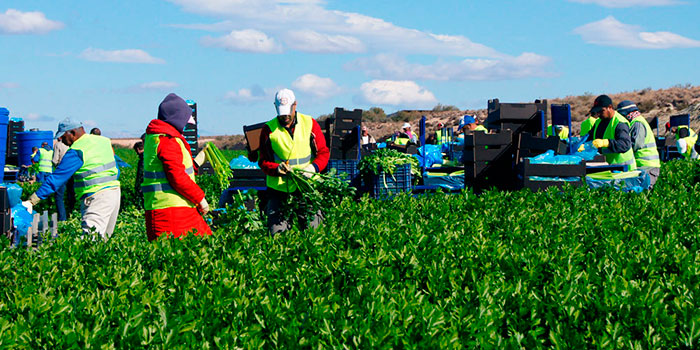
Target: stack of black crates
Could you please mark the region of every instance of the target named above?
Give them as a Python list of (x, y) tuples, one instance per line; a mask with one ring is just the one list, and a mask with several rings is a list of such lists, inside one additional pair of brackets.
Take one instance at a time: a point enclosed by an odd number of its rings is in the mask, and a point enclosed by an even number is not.
[[(195, 157), (199, 151), (198, 142), (198, 126), (197, 107), (197, 103), (191, 100), (187, 100), (188, 105), (192, 108), (192, 116), (196, 122), (193, 124), (189, 123), (185, 125), (183, 131), (183, 135), (189, 146), (192, 156)], [(213, 169), (209, 163), (205, 162), (199, 169), (199, 174), (213, 174)]]
[(7, 144), (6, 153), (6, 164), (18, 165), (18, 146), (17, 133), (24, 131), (24, 120), (14, 120), (10, 119), (8, 126)]
[(479, 192), (492, 187), (500, 189), (512, 189), (515, 181), (515, 176), (513, 172), (513, 157), (512, 142), (513, 134), (511, 130), (502, 130), (491, 135), (481, 131), (475, 131), (464, 136), (464, 147), (462, 151), (462, 161), (465, 166), (465, 184), (470, 187)]

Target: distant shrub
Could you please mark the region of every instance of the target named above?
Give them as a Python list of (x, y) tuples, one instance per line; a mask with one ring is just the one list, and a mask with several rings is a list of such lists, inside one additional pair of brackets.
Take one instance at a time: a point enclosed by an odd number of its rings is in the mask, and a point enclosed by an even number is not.
[(422, 115), (422, 113), (417, 111), (400, 111), (391, 115), (390, 118), (392, 121), (399, 122), (410, 122), (419, 119)]
[(456, 111), (457, 111), (461, 110), (455, 106), (451, 105), (446, 105), (438, 104), (431, 110), (434, 112)]
[(656, 108), (656, 103), (652, 100), (644, 100), (636, 104), (642, 114), (650, 111)]
[(387, 116), (383, 109), (379, 107), (373, 107), (368, 110), (364, 110), (362, 114), (362, 117), (364, 121), (370, 121), (374, 122), (385, 121), (387, 118)]

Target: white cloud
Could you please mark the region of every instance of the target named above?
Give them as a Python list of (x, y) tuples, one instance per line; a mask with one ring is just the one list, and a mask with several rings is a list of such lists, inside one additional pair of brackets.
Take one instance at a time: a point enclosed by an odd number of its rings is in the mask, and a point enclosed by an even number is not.
[(102, 62), (133, 63), (162, 64), (166, 62), (162, 59), (153, 57), (145, 51), (138, 49), (112, 50), (105, 50), (101, 49), (87, 48), (78, 56), (81, 58), (89, 61)]
[(395, 55), (382, 54), (369, 58), (361, 58), (345, 65), (345, 69), (364, 71), (368, 76), (378, 79), (405, 80), (432, 80), (449, 81), (484, 80), (499, 80), (551, 76), (546, 70), (551, 61), (549, 58), (531, 53), (524, 53), (517, 57), (511, 57), (500, 59), (466, 59), (454, 62), (440, 61), (430, 64), (423, 64), (409, 63), (405, 58)]
[(597, 5), (609, 8), (616, 8), (639, 7), (667, 6), (681, 4), (681, 1), (673, 0), (570, 0), (570, 1), (579, 3), (590, 4), (597, 4)]
[(585, 42), (598, 45), (640, 49), (658, 49), (679, 48), (700, 47), (700, 41), (687, 38), (671, 32), (644, 32), (640, 26), (621, 23), (613, 17), (610, 16), (602, 20), (584, 25), (575, 29), (574, 33), (579, 34)]
[(21, 86), (17, 83), (11, 82), (7, 82), (3, 83), (0, 83), (0, 89), (15, 89), (20, 87)]
[(299, 30), (286, 33), (285, 37), (285, 41), (290, 48), (299, 51), (317, 53), (357, 53), (364, 52), (366, 48), (362, 41), (352, 36), (336, 35), (330, 35), (324, 34), (311, 30)]
[(45, 15), (41, 12), (23, 12), (9, 8), (4, 14), (0, 12), (0, 34), (45, 34), (51, 31), (62, 29), (65, 25), (60, 22), (47, 19)]
[(278, 53), (282, 51), (281, 45), (273, 38), (268, 37), (266, 34), (260, 31), (252, 29), (245, 29), (247, 30), (232, 31), (228, 34), (222, 37), (215, 38), (211, 37), (206, 37), (202, 38), (201, 43), (206, 46), (222, 47), (229, 51), (242, 52), (269, 53)]
[(25, 120), (35, 122), (49, 122), (57, 120), (53, 117), (48, 116), (39, 114), (37, 113), (28, 113), (22, 118)]
[(255, 84), (252, 88), (242, 88), (237, 91), (229, 91), (224, 95), (224, 99), (229, 101), (235, 104), (250, 104), (268, 99), (272, 101), (273, 99), (270, 92), (265, 90), (261, 87)]
[(412, 107), (424, 107), (434, 105), (437, 101), (433, 93), (412, 81), (373, 80), (362, 84), (360, 88), (360, 94), (357, 98), (362, 102), (373, 105), (388, 105)]
[[(378, 50), (400, 53), (453, 55), (467, 57), (500, 57), (507, 56), (485, 45), (472, 42), (469, 38), (459, 35), (441, 35), (398, 26), (384, 20), (356, 13), (324, 9), (325, 1), (294, 1), (278, 0), (274, 1), (244, 0), (229, 1), (219, 0), (168, 0), (181, 6), (187, 11), (226, 19), (222, 22), (206, 25), (199, 24), (180, 25), (180, 27), (204, 30), (233, 30), (244, 27), (264, 31), (280, 38), (285, 46), (304, 52), (362, 52), (370, 50)], [(321, 46), (303, 45), (308, 42)], [(290, 28), (299, 33), (290, 34)]]
[(342, 90), (331, 78), (323, 78), (313, 74), (305, 74), (296, 79), (292, 84), (292, 86), (295, 90), (323, 99), (339, 94)]
[(126, 88), (127, 89), (117, 90), (117, 92), (135, 93), (152, 92), (169, 92), (176, 88), (180, 85), (174, 82), (164, 81), (155, 81), (151, 82), (144, 83)]

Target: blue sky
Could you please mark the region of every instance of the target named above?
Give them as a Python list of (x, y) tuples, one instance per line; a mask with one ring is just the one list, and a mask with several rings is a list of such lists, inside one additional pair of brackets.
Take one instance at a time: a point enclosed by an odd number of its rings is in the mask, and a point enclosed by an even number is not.
[(1, 0), (0, 13), (0, 105), (9, 108), (12, 116), (24, 118), (27, 126), (54, 131), (59, 120), (69, 116), (82, 121), (87, 127), (99, 126), (108, 137), (138, 136), (156, 115), (159, 102), (171, 91), (198, 103), (200, 135), (241, 134), (243, 125), (266, 121), (274, 116), (273, 98), (275, 90), (286, 87), (296, 91), (299, 112), (315, 116), (331, 113), (336, 106), (351, 109), (379, 106), (389, 113), (401, 109), (429, 109), (439, 103), (463, 108), (485, 108), (487, 99), (498, 98), (506, 102), (522, 102), (587, 93), (612, 93), (647, 88), (663, 88), (700, 81), (700, 34), (698, 1), (666, 0), (573, 0), (487, 1), (443, 0), (426, 2), (305, 0), (266, 1), (252, 0)]

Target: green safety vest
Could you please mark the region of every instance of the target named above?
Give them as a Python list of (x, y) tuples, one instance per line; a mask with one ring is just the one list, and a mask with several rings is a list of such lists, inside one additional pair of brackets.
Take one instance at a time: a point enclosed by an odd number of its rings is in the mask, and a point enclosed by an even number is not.
[[(312, 154), (310, 142), (313, 124), (313, 117), (296, 112), (296, 124), (293, 137), (291, 137), (285, 128), (279, 122), (277, 117), (266, 123), (270, 130), (270, 140), (276, 163), (287, 162), (293, 168), (303, 169), (312, 162)], [(290, 193), (294, 192), (297, 188), (296, 184), (292, 181), (287, 181), (286, 176), (267, 176), (266, 181), (267, 187), (280, 191)]]
[(102, 136), (88, 134), (84, 134), (72, 144), (70, 148), (82, 154), (83, 165), (73, 174), (75, 194), (77, 198), (81, 198), (87, 195), (92, 194), (108, 187), (120, 186), (118, 179), (118, 171), (110, 139)]
[(394, 140), (394, 144), (399, 145), (404, 145), (408, 144), (409, 141), (410, 143), (410, 139), (408, 138), (397, 138)]
[[(628, 170), (636, 170), (636, 162), (634, 158), (634, 153), (631, 146), (630, 149), (623, 153), (615, 153), (607, 151), (600, 152), (605, 155), (607, 163), (612, 165), (615, 164), (619, 164), (628, 165)], [(629, 127), (629, 122), (621, 115), (616, 111), (605, 131), (603, 137), (604, 139), (613, 140), (615, 139), (615, 129), (619, 123), (626, 123)], [(594, 138), (597, 133), (597, 129), (601, 122), (601, 120), (597, 120), (594, 126), (594, 133), (593, 131)]]
[(692, 159), (692, 155), (695, 144), (696, 143), (698, 139), (698, 135), (696, 134), (694, 135), (683, 138), (686, 142), (687, 147), (686, 148), (686, 152), (682, 154), (687, 160), (688, 160)]
[[(147, 134), (145, 139), (144, 150), (144, 167), (143, 174), (144, 178), (141, 187), (144, 198), (144, 206), (146, 210), (151, 210), (175, 207), (186, 207), (193, 208), (197, 205), (191, 202), (171, 187), (164, 171), (163, 165), (162, 161), (158, 158), (157, 151), (161, 136), (168, 136), (164, 134)], [(194, 175), (193, 160), (185, 145), (179, 137), (174, 137), (175, 141), (180, 145), (185, 171), (194, 182)]]
[[(563, 125), (562, 129), (557, 136), (559, 136), (559, 138), (563, 140), (568, 139), (569, 135), (569, 131), (568, 127), (564, 126)], [(554, 136), (554, 132), (552, 124), (547, 127), (547, 136)]]
[(40, 148), (38, 152), (39, 152), (40, 157), (39, 166), (39, 171), (42, 172), (48, 173), (52, 173), (53, 165), (52, 161), (53, 155), (53, 150), (47, 150), (43, 148)]
[[(652, 129), (646, 120), (641, 115), (634, 118), (630, 123), (630, 128), (636, 123), (641, 123), (645, 129), (646, 133), (643, 146), (640, 149), (634, 150), (634, 155), (637, 167), (654, 167), (659, 168), (661, 165), (658, 150)], [(634, 140), (631, 141), (634, 147)]]
[(696, 135), (696, 133), (691, 127), (690, 129), (688, 125), (679, 125), (677, 128), (676, 134), (675, 135), (676, 139), (679, 139), (680, 130), (683, 129), (688, 129), (689, 133), (690, 138), (691, 137)]
[(595, 124), (598, 119), (599, 118), (594, 117), (590, 117), (586, 119), (581, 123), (581, 128), (580, 135), (583, 136), (587, 134), (588, 134)]
[(482, 125), (477, 125), (477, 127), (473, 130), (476, 131), (482, 131), (486, 133), (487, 131), (488, 133), (488, 129)]

